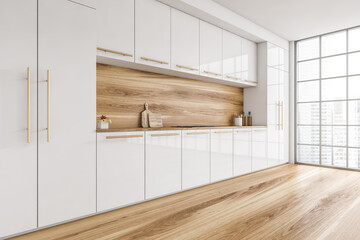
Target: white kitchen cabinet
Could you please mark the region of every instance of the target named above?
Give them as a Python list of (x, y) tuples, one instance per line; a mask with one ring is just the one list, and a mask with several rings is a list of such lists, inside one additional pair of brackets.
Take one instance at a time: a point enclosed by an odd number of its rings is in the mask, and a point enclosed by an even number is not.
[[(37, 228), (37, 111), (37, 0), (2, 0), (0, 4), (0, 30), (1, 34), (0, 57), (0, 162), (0, 238), (13, 234)], [(31, 114), (28, 119), (27, 113)], [(30, 72), (27, 74), (28, 67)]]
[(288, 149), (288, 127), (289, 129), (288, 120), (288, 78), (289, 80), (288, 72), (284, 71), (286, 63), (285, 62), (288, 57), (286, 55), (287, 51), (270, 43), (267, 43), (267, 75), (268, 79), (267, 84), (267, 114), (268, 130), (269, 132), (267, 141), (268, 143), (268, 153), (269, 167), (278, 165), (288, 161), (288, 150), (283, 146), (286, 145)]
[(223, 48), (222, 41), (222, 29), (208, 23), (200, 20), (200, 74), (206, 76), (216, 78), (222, 78), (222, 46)]
[(135, 7), (135, 62), (154, 66), (162, 68), (170, 68), (170, 17), (170, 7), (155, 0), (135, 0)]
[(181, 190), (181, 131), (150, 131), (146, 133), (146, 173), (145, 172), (146, 180), (146, 199), (149, 199), (173, 193)]
[(49, 225), (91, 214), (96, 213), (96, 131), (94, 119), (96, 115), (96, 39), (95, 10), (69, 1), (57, 0), (39, 0), (38, 39), (39, 72), (38, 83), (39, 95), (38, 104), (39, 108), (38, 117), (39, 130), (38, 135), (38, 196), (39, 216), (38, 223), (40, 227)]
[(138, 202), (143, 201), (145, 192), (144, 180), (145, 172), (145, 140), (144, 132), (140, 131), (134, 132), (97, 133), (97, 211), (103, 211)]
[(98, 0), (97, 3), (96, 15), (97, 23), (97, 54), (103, 56), (107, 56), (112, 58), (119, 59), (126, 61), (134, 62), (134, 0)]
[(233, 176), (233, 129), (227, 129), (225, 130), (221, 129), (212, 129), (211, 132), (211, 167), (210, 165), (211, 171), (211, 182), (215, 182), (229, 178)]
[(242, 73), (242, 67), (241, 63), (242, 55), (242, 38), (236, 35), (226, 31), (223, 31), (223, 78), (227, 80), (240, 81), (242, 81), (241, 77)]
[(241, 73), (241, 78), (246, 81), (256, 83), (257, 81), (257, 44), (246, 39), (242, 39), (242, 50), (241, 67), (242, 75)]
[(206, 184), (210, 183), (210, 130), (183, 130), (182, 133), (182, 189), (187, 189), (195, 187)]
[(234, 150), (233, 148), (234, 154), (234, 176), (242, 175), (243, 174), (250, 173), (252, 170), (252, 160), (251, 133), (251, 129), (234, 129)]
[(174, 70), (182, 71), (194, 74), (199, 74), (199, 19), (172, 8), (171, 11), (171, 68)]
[(267, 152), (267, 129), (265, 128), (253, 128), (252, 131), (252, 171), (256, 171), (264, 169), (268, 167)]

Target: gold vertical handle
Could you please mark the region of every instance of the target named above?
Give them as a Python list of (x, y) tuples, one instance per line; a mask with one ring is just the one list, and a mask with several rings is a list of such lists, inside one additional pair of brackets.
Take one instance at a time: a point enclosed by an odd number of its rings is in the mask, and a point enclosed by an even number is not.
[(30, 110), (31, 104), (31, 92), (30, 73), (30, 67), (27, 67), (27, 143), (30, 143), (31, 137), (30, 132), (31, 128), (30, 124), (31, 124), (30, 120), (31, 116), (30, 114), (31, 108)]
[(50, 142), (50, 70), (47, 70), (47, 142)]
[(278, 130), (280, 130), (280, 102), (279, 100), (277, 104), (278, 108), (278, 122), (277, 120), (278, 124), (277, 123), (278, 126)]
[(281, 130), (285, 129), (284, 128), (284, 104), (282, 100), (281, 102)]

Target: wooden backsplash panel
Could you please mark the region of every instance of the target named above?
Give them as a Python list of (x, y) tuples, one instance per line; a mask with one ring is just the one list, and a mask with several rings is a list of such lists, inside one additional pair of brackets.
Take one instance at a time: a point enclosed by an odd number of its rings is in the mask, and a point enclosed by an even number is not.
[(149, 106), (149, 110), (155, 113), (161, 113), (164, 126), (195, 125), (232, 125), (232, 114), (243, 112), (243, 89), (235, 87), (187, 79), (113, 66), (97, 64), (97, 117), (105, 115), (111, 118), (113, 122), (109, 128), (126, 128), (141, 127), (140, 114), (144, 109), (144, 103), (148, 102)]

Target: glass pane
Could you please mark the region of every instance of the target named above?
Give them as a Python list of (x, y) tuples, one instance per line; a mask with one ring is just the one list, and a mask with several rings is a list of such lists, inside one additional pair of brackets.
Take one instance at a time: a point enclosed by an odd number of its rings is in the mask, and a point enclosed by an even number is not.
[(319, 127), (317, 126), (298, 126), (298, 130), (297, 134), (298, 138), (298, 143), (303, 144), (319, 144)]
[(349, 73), (347, 74), (351, 75), (360, 74), (360, 52), (351, 54), (348, 55), (349, 65)]
[(298, 120), (298, 124), (319, 124), (319, 103), (300, 103), (296, 106), (298, 106), (298, 111), (297, 116)]
[(341, 167), (346, 167), (346, 148), (328, 147), (322, 147), (321, 150), (321, 159), (322, 165), (331, 165)]
[(346, 146), (346, 127), (332, 126), (323, 126), (321, 129), (321, 143), (322, 145), (337, 146)]
[(339, 101), (337, 102), (323, 102), (321, 106), (322, 124), (329, 125), (345, 125), (346, 123), (346, 102), (344, 101)]
[(301, 41), (297, 43), (298, 50), (297, 54), (298, 58), (299, 61), (309, 59), (318, 58), (319, 56), (319, 38), (317, 37), (315, 38), (309, 39)]
[(342, 32), (333, 33), (331, 34), (325, 35), (321, 37), (322, 55), (322, 56), (326, 56), (338, 54), (347, 52), (346, 51), (346, 31), (342, 31)]
[(349, 101), (348, 104), (348, 109), (349, 125), (360, 125), (360, 101)]
[(350, 126), (348, 128), (349, 139), (349, 143), (348, 146), (353, 147), (360, 147), (360, 127), (356, 127)]
[(310, 61), (302, 62), (298, 63), (298, 70), (297, 68), (298, 76), (298, 81), (311, 80), (320, 78), (319, 77), (319, 60), (314, 60)]
[(321, 77), (324, 78), (328, 78), (333, 77), (342, 76), (346, 75), (346, 55), (340, 55), (342, 56), (331, 57), (325, 58), (320, 61), (322, 61), (321, 64), (322, 64), (321, 69)]
[(349, 30), (348, 34), (349, 38), (349, 51), (356, 51), (360, 50), (360, 28), (355, 28), (357, 29), (353, 29)]
[(348, 163), (349, 168), (360, 168), (360, 149), (349, 148), (348, 151), (349, 158)]
[(315, 101), (319, 101), (319, 81), (311, 81), (307, 82), (303, 82), (298, 84), (298, 101), (300, 102)]
[(336, 79), (332, 79), (322, 80), (321, 86), (321, 90), (322, 100), (337, 100), (346, 99), (346, 78), (334, 78)]
[(354, 77), (349, 77), (348, 80), (349, 87), (348, 88), (349, 99), (360, 99), (360, 76), (352, 76)]
[(319, 164), (319, 148), (318, 146), (314, 146), (298, 145), (297, 148), (298, 155), (297, 156), (297, 160), (298, 162), (314, 164)]

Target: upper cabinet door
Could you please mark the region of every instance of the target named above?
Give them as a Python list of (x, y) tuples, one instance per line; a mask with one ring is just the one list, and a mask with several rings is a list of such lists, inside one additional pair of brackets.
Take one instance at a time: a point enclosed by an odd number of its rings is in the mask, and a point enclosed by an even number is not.
[(241, 59), (242, 66), (241, 71), (242, 69), (242, 79), (249, 82), (257, 82), (257, 47), (256, 43), (250, 41), (245, 39), (242, 39), (242, 61)]
[(37, 228), (37, 102), (37, 0), (1, 0), (0, 5), (0, 30), (1, 34), (0, 55), (0, 176), (0, 238), (13, 234)]
[(269, 43), (267, 45), (268, 50), (267, 51), (267, 65), (274, 68), (279, 69), (280, 65), (280, 48), (273, 44)]
[(164, 68), (170, 68), (170, 7), (155, 0), (135, 0), (135, 46), (136, 50), (135, 57), (135, 62), (154, 66)]
[(134, 60), (134, 0), (100, 0), (97, 4), (97, 8), (96, 12), (97, 16), (97, 48), (103, 50), (98, 50), (98, 54), (133, 62)]
[(230, 80), (241, 81), (241, 57), (242, 49), (241, 45), (242, 41), (240, 37), (236, 35), (226, 31), (223, 31), (223, 75), (224, 79)]
[(96, 212), (96, 130), (94, 120), (96, 116), (96, 13), (94, 9), (77, 4), (70, 1), (58, 0), (39, 0), (39, 28), (38, 37), (39, 75), (38, 79), (39, 97), (38, 124), (39, 128), (38, 137), (38, 162), (39, 176), (38, 181), (39, 227), (45, 226), (91, 214)]
[(222, 78), (222, 29), (207, 23), (203, 21), (200, 21), (200, 74), (206, 76), (216, 78)]
[(175, 9), (171, 9), (171, 68), (175, 70), (187, 72), (195, 74), (199, 74), (199, 19), (196, 18)]

